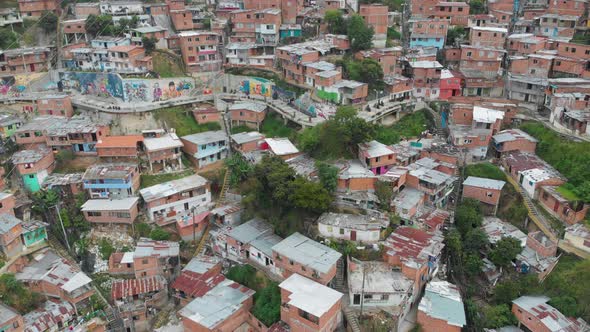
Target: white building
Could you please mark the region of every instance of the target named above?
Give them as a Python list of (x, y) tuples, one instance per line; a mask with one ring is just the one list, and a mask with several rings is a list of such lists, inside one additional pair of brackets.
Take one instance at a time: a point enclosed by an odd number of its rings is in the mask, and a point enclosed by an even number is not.
[(211, 194), (208, 181), (204, 178), (198, 175), (192, 175), (187, 177), (159, 184), (139, 190), (141, 195), (146, 204), (149, 221), (156, 222), (161, 225), (175, 222), (189, 216), (194, 212), (195, 215), (208, 210), (211, 204)]
[(566, 228), (564, 238), (564, 242), (574, 247), (575, 248), (585, 252), (590, 256), (590, 229), (586, 226), (580, 223), (572, 225)]
[(317, 221), (319, 233), (325, 237), (343, 240), (360, 242), (365, 243), (374, 243), (379, 241), (381, 229), (386, 228), (389, 222), (388, 220), (381, 220), (365, 215), (358, 215), (335, 213), (329, 212), (321, 215)]
[(535, 198), (537, 188), (539, 184), (545, 184), (559, 185), (554, 183), (546, 183), (547, 181), (558, 180), (561, 178), (560, 174), (555, 171), (551, 169), (545, 169), (535, 168), (520, 172), (520, 177), (519, 175), (520, 182), (524, 190), (530, 198)]
[(381, 308), (390, 313), (396, 313), (400, 316), (397, 317), (398, 325), (396, 330), (400, 330), (401, 325), (414, 300), (413, 292), (414, 281), (408, 278), (399, 270), (393, 270), (389, 264), (377, 261), (367, 261), (363, 262), (352, 258), (348, 262), (348, 274), (349, 302), (352, 307), (360, 307), (361, 303), (366, 308)]

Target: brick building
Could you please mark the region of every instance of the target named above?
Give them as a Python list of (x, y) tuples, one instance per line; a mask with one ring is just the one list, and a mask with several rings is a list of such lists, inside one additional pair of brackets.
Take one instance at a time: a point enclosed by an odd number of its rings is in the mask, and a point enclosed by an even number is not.
[(59, 256), (51, 249), (47, 248), (36, 252), (35, 257), (28, 257), (24, 263), (15, 265), (15, 277), (32, 291), (51, 298), (57, 298), (68, 302), (74, 306), (77, 313), (78, 307), (82, 307), (88, 304), (89, 298), (94, 294), (94, 290), (91, 284), (92, 280), (76, 266), (72, 265), (69, 261)]
[(363, 166), (371, 170), (376, 175), (385, 174), (389, 168), (397, 163), (396, 155), (392, 148), (374, 140), (367, 143), (360, 143), (358, 149), (358, 158)]
[(385, 47), (385, 43), (387, 38), (388, 18), (388, 13), (389, 11), (388, 6), (379, 4), (361, 4), (359, 7), (358, 14), (363, 18), (365, 22), (368, 26), (373, 28), (374, 32), (373, 41), (373, 47), (379, 48), (380, 47)]
[(54, 12), (58, 14), (60, 10), (60, 2), (56, 0), (18, 0), (19, 11), (23, 16), (30, 17), (41, 17), (44, 11), (49, 11)]
[(109, 273), (114, 274), (133, 275), (137, 278), (144, 278), (158, 275), (164, 277), (168, 280), (172, 279), (177, 275), (180, 270), (179, 253), (179, 245), (177, 242), (161, 241), (156, 241), (144, 238), (141, 238), (137, 243), (135, 250), (132, 252), (119, 253), (121, 252), (113, 253), (109, 258)]
[(22, 225), (22, 221), (14, 216), (13, 214), (4, 213), (0, 215), (0, 249), (3, 255), (9, 259), (19, 254), (23, 249), (23, 244), (21, 239), (21, 235), (23, 230)]
[(260, 144), (264, 141), (265, 137), (264, 135), (256, 131), (251, 132), (247, 132), (230, 135), (230, 139), (232, 148), (242, 153), (246, 153), (254, 151), (260, 149)]
[(86, 220), (93, 224), (102, 224), (108, 227), (112, 224), (122, 224), (131, 225), (135, 220), (139, 212), (138, 207), (138, 203), (139, 199), (136, 197), (126, 197), (128, 198), (114, 199), (92, 199), (87, 201), (81, 206), (81, 210)]
[(188, 155), (191, 162), (198, 168), (212, 167), (219, 166), (228, 155), (229, 143), (228, 138), (225, 131), (221, 130), (216, 131), (210, 131), (184, 136), (181, 139), (183, 146), (183, 151)]
[(0, 74), (6, 75), (23, 74), (27, 74), (45, 71), (48, 69), (47, 66), (51, 51), (49, 48), (43, 47), (32, 47), (30, 48), (19, 48), (0, 51)]
[(299, 274), (325, 285), (329, 284), (335, 276), (337, 271), (337, 263), (341, 258), (342, 255), (336, 251), (324, 245), (310, 239), (298, 233), (295, 233), (272, 247), (273, 259), (276, 266), (283, 278), (287, 278), (294, 274)]
[(17, 311), (10, 307), (0, 302), (0, 329), (6, 332), (23, 332), (25, 327), (25, 323), (23, 317)]
[(210, 184), (206, 179), (198, 175), (192, 175), (187, 177), (159, 184), (139, 190), (146, 205), (149, 220), (155, 222), (160, 226), (175, 223), (183, 218), (188, 217), (193, 213), (197, 214), (206, 211), (211, 203)]
[(217, 33), (204, 31), (186, 31), (178, 34), (180, 39), (179, 42), (183, 60), (186, 65), (189, 72), (206, 72), (219, 71), (222, 67), (223, 60), (221, 57), (221, 52), (220, 48), (222, 44), (222, 36)]
[(41, 186), (45, 178), (55, 170), (55, 160), (53, 152), (46, 147), (38, 147), (37, 149), (27, 150), (21, 150), (13, 154), (12, 161), (15, 166), (17, 171), (21, 178), (26, 189), (31, 192), (35, 192), (41, 189)]
[(343, 294), (326, 286), (304, 277), (298, 274), (293, 274), (279, 285), (281, 289), (281, 320), (287, 324), (292, 332), (315, 331), (325, 331), (329, 332), (334, 331), (341, 327), (342, 321), (342, 300)]
[(463, 304), (459, 290), (456, 286), (446, 281), (431, 281), (426, 287), (424, 295), (419, 304), (417, 316), (417, 323), (427, 331), (439, 331), (460, 332), (463, 326), (466, 326), (466, 318)]
[(502, 189), (505, 184), (504, 181), (469, 176), (463, 183), (463, 198), (471, 198), (486, 204), (492, 207), (495, 215), (500, 199)]
[(496, 135), (492, 136), (492, 145), (496, 152), (498, 157), (509, 152), (516, 151), (520, 151), (526, 153), (535, 153), (536, 146), (538, 141), (533, 137), (525, 132), (519, 129), (509, 129), (498, 132)]
[(203, 289), (202, 293), (197, 296), (177, 313), (181, 319), (185, 331), (236, 331), (240, 326), (248, 321), (250, 308), (252, 308), (254, 291), (231, 280), (225, 279), (214, 286)]
[(149, 134), (144, 134), (143, 144), (150, 168), (150, 171), (167, 170), (165, 169), (170, 168), (178, 170), (183, 168), (182, 159), (182, 151), (183, 143), (174, 132), (168, 133), (157, 131), (156, 137), (146, 136)]
[(88, 190), (91, 199), (105, 198), (110, 199), (117, 199), (135, 196), (140, 186), (140, 173), (137, 164), (133, 163), (114, 163), (110, 164), (98, 164), (88, 167), (83, 176), (83, 183), (84, 189)]
[(107, 160), (122, 160), (131, 159), (129, 160), (137, 159), (140, 153), (143, 149), (143, 143), (144, 137), (140, 135), (129, 135), (125, 136), (109, 136), (103, 137), (96, 143), (96, 148), (98, 156)]
[(228, 108), (231, 122), (231, 126), (239, 126), (243, 125), (260, 130), (260, 127), (267, 113), (267, 107), (264, 103), (248, 102), (238, 102), (233, 104)]
[(55, 115), (68, 117), (72, 117), (74, 113), (73, 108), (70, 97), (67, 95), (57, 95), (53, 96), (49, 95), (50, 96), (46, 95), (41, 98), (37, 99), (36, 106), (36, 114), (44, 116), (51, 115)]
[(587, 328), (588, 324), (581, 318), (576, 319), (567, 317), (549, 304), (550, 298), (543, 296), (522, 296), (512, 301), (512, 312), (516, 317), (520, 326), (521, 324), (529, 330), (537, 332), (548, 332), (558, 330), (577, 332), (582, 332)]
[(538, 200), (541, 206), (547, 211), (559, 220), (570, 225), (575, 224), (584, 220), (590, 207), (578, 198), (579, 199), (573, 199), (562, 194), (563, 191), (558, 186), (540, 186), (538, 189)]

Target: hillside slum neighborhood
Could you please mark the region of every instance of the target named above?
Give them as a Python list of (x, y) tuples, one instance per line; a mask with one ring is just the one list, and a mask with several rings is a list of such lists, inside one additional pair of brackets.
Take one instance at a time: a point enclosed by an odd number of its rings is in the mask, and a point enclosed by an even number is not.
[(0, 332), (89, 331), (204, 331), (227, 332), (393, 331), (590, 332), (590, 176), (590, 3), (586, 0), (382, 0), (145, 0), (60, 1), (56, 0), (6, 0), (0, 5)]

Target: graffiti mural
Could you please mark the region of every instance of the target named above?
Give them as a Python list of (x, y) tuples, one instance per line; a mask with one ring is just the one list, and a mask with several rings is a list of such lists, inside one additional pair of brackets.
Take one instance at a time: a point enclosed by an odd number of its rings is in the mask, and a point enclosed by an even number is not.
[(123, 98), (123, 86), (122, 79), (118, 74), (110, 73), (94, 73), (72, 72), (62, 72), (60, 75), (60, 84), (65, 90), (76, 91), (83, 95), (91, 95), (103, 97), (108, 97)]
[(123, 79), (125, 89), (124, 100), (127, 102), (143, 101), (144, 102), (155, 102), (168, 100), (180, 97), (186, 94), (195, 87), (193, 83), (187, 80), (129, 80)]
[(18, 82), (17, 81), (16, 77), (12, 76), (8, 76), (6, 77), (0, 78), (0, 94), (3, 95), (16, 96), (25, 91), (26, 87)]
[(112, 73), (94, 73), (72, 72), (64, 72), (60, 74), (60, 79), (58, 86), (65, 90), (76, 91), (83, 95), (90, 95), (102, 97), (114, 97), (120, 99), (125, 102), (155, 102), (173, 99), (187, 94), (196, 87), (192, 79), (186, 78), (157, 79), (153, 80), (149, 79), (123, 79), (120, 75)]
[(262, 96), (271, 97), (273, 83), (267, 79), (255, 77), (250, 77), (249, 79), (241, 81), (239, 88), (240, 91), (248, 95), (258, 95)]

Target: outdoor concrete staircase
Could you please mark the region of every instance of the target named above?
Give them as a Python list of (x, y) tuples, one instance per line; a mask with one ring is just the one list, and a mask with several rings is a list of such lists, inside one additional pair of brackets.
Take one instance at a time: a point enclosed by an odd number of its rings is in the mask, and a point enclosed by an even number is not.
[(522, 188), (510, 175), (505, 172), (508, 181), (517, 191), (522, 197), (528, 212), (529, 219), (533, 221), (542, 232), (549, 238), (553, 241), (559, 241), (556, 235), (553, 231), (549, 223), (543, 215), (539, 212), (537, 207), (533, 203), (530, 197), (524, 192)]
[(344, 315), (347, 322), (348, 326), (352, 332), (361, 332), (360, 325), (357, 317), (354, 311), (347, 306), (346, 305), (343, 309)]
[(118, 309), (114, 308), (109, 308), (111, 309), (106, 309), (105, 312), (106, 316), (105, 317), (108, 323), (109, 328), (109, 332), (110, 331), (116, 332), (125, 331), (123, 319), (120, 316)]
[(333, 288), (341, 292), (344, 292), (345, 288), (345, 284), (344, 275), (345, 271), (344, 262), (342, 258), (337, 261), (337, 268), (336, 273), (334, 279)]

